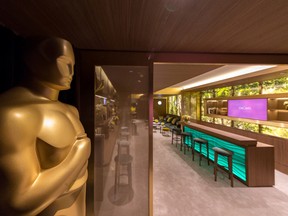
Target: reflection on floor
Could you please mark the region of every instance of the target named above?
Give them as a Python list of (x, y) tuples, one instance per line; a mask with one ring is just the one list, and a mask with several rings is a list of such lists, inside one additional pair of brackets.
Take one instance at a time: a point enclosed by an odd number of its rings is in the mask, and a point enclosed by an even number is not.
[[(102, 143), (112, 146), (112, 152), (111, 157), (107, 163), (107, 159), (95, 167), (95, 186), (94, 216), (126, 216), (131, 215), (144, 216), (148, 216), (148, 134), (147, 121), (141, 120), (133, 119), (126, 124), (122, 124), (117, 127), (115, 127), (113, 133), (111, 132), (109, 137)], [(122, 152), (123, 149), (129, 152)]]
[(163, 137), (158, 130), (153, 136), (153, 159), (154, 181), (153, 193), (154, 199), (154, 216), (219, 216), (265, 216), (288, 216), (288, 176), (275, 170), (276, 183), (274, 187), (248, 187), (237, 180), (234, 181), (234, 188), (230, 187), (230, 181), (225, 174), (219, 173), (217, 182), (214, 181), (213, 170), (213, 164), (209, 166), (204, 162), (201, 167), (198, 164), (198, 154), (195, 155), (195, 161), (191, 161), (191, 151), (187, 152), (185, 156), (175, 145), (171, 145), (171, 137)]

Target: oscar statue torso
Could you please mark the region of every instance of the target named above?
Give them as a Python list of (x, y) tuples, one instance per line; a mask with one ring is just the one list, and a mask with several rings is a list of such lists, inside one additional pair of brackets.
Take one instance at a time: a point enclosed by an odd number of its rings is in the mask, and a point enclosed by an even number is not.
[[(23, 163), (27, 163), (35, 177), (42, 170), (48, 170), (58, 166), (66, 158), (75, 142), (82, 139), (87, 139), (84, 129), (79, 119), (78, 112), (76, 108), (58, 101), (52, 101), (46, 98), (36, 95), (28, 89), (21, 87), (17, 87), (2, 95), (0, 105), (0, 119), (4, 124), (5, 127), (1, 130), (0, 134), (10, 135), (12, 139), (18, 140), (15, 142), (1, 142), (0, 151), (0, 157), (12, 157), (17, 156), (23, 160)], [(79, 174), (77, 178), (66, 192), (48, 206), (40, 215), (83, 215), (85, 210), (85, 183), (87, 179), (86, 165)], [(22, 184), (28, 183), (33, 179), (33, 175), (23, 175)], [(0, 168), (5, 165), (0, 161)], [(57, 213), (59, 208), (61, 211)], [(10, 181), (14, 181), (12, 178)]]

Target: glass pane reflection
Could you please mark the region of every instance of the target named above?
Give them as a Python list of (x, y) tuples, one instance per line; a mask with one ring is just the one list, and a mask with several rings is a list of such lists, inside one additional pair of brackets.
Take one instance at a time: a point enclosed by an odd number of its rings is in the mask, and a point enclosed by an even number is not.
[(95, 67), (95, 119), (94, 123), (95, 127), (94, 158), (94, 216), (130, 216), (148, 216), (148, 150), (149, 146), (148, 133), (148, 67), (109, 66)]

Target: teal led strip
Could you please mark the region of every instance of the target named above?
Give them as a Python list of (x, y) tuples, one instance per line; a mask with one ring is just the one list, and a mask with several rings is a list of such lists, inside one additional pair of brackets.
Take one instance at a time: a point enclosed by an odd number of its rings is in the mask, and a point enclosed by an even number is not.
[[(207, 140), (209, 145), (209, 157), (213, 162), (214, 160), (214, 151), (211, 149), (214, 147), (218, 147), (227, 149), (233, 152), (234, 152), (233, 159), (233, 174), (241, 179), (246, 182), (247, 181), (246, 176), (246, 167), (245, 158), (246, 160), (245, 148), (239, 146), (229, 142), (223, 140), (204, 133), (190, 128), (186, 126), (185, 125), (183, 131), (192, 133), (192, 137), (195, 138), (201, 138)], [(225, 169), (228, 169), (228, 162), (227, 157), (224, 157), (220, 155), (218, 155), (218, 164), (225, 167)], [(207, 158), (207, 152), (206, 147), (204, 144), (202, 147), (202, 154), (206, 156)], [(191, 147), (192, 143), (188, 137), (185, 138), (185, 143), (186, 143)], [(199, 152), (199, 144), (195, 143), (195, 150)]]

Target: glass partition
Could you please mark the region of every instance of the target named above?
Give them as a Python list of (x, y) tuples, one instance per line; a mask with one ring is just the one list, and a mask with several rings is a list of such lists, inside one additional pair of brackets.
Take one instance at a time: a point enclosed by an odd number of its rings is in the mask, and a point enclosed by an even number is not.
[(95, 129), (94, 156), (94, 216), (148, 216), (149, 209), (148, 204), (149, 187), (148, 186), (149, 163), (148, 159), (149, 141), (148, 118), (149, 110), (148, 92), (149, 88), (149, 78), (148, 67), (112, 66), (97, 66), (95, 69), (95, 92), (94, 125)]

